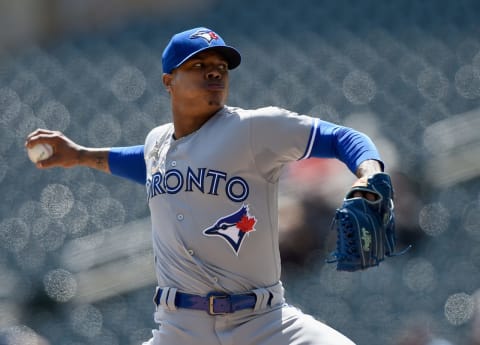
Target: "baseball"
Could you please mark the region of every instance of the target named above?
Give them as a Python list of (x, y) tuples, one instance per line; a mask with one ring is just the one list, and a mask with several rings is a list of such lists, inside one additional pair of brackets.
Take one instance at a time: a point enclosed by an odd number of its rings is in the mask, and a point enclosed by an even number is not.
[(27, 151), (29, 159), (34, 163), (44, 160), (52, 156), (53, 152), (53, 149), (51, 145), (41, 143), (43, 144), (38, 144), (31, 148), (28, 148)]

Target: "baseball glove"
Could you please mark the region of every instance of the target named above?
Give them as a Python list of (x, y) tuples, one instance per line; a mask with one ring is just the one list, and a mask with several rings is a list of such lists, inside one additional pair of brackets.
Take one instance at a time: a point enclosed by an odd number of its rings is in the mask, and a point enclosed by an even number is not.
[[(409, 248), (400, 253), (394, 253), (396, 243), (395, 232), (395, 220), (393, 198), (394, 193), (390, 177), (387, 173), (377, 173), (368, 178), (367, 187), (353, 187), (346, 196), (341, 207), (336, 210), (333, 226), (337, 231), (336, 251), (332, 253), (328, 263), (337, 263), (337, 270), (344, 271), (354, 271), (366, 269), (377, 265), (387, 257), (404, 254)], [(375, 201), (370, 201), (362, 197), (352, 197), (356, 191), (372, 193), (375, 197)]]

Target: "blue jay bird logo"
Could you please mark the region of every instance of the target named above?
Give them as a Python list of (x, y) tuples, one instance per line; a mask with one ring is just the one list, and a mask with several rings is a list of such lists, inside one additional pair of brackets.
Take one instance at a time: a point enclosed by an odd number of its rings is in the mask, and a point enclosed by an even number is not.
[(201, 38), (205, 40), (210, 44), (212, 40), (217, 40), (220, 38), (219, 37), (215, 32), (208, 30), (199, 30), (189, 36), (192, 39), (197, 38)]
[(255, 231), (254, 227), (257, 221), (256, 218), (249, 214), (248, 205), (243, 205), (240, 209), (233, 213), (219, 219), (210, 227), (204, 230), (203, 234), (207, 236), (220, 236), (227, 242), (237, 256), (245, 235), (252, 231)]

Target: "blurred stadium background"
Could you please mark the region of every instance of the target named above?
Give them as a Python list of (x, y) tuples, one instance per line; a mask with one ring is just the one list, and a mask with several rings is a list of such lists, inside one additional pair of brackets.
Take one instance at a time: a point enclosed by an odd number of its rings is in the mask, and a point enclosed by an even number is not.
[(87, 169), (37, 171), (28, 160), (23, 145), (26, 134), (39, 127), (60, 130), (79, 143), (90, 146), (122, 146), (142, 143), (148, 130), (170, 119), (167, 95), (161, 85), (161, 51), (174, 32), (200, 25), (211, 27), (243, 53), (242, 67), (232, 73), (230, 104), (247, 108), (274, 105), (361, 129), (375, 139), (395, 183), (399, 247), (415, 245), (407, 255), (386, 260), (377, 268), (357, 273), (340, 273), (323, 261), (335, 244), (329, 221), (354, 177), (342, 166), (333, 161), (313, 160), (291, 165), (283, 176), (280, 201), (282, 242), (283, 275), (288, 301), (345, 333), (359, 344), (424, 345), (480, 345), (480, 30), (480, 2), (473, 0), (444, 1), (306, 0), (288, 1), (144, 0), (140, 1), (0, 0), (0, 344), (117, 345), (139, 344), (150, 337), (152, 327), (154, 277), (151, 256), (148, 212), (143, 187)]

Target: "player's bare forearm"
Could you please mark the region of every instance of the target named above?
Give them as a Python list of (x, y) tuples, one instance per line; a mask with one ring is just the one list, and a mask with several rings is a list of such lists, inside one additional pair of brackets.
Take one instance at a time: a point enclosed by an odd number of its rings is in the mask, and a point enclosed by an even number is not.
[(105, 172), (106, 173), (110, 173), (108, 161), (108, 157), (110, 149), (108, 148), (89, 148), (81, 147), (79, 154), (79, 160), (78, 165), (84, 166)]
[(382, 172), (382, 169), (380, 163), (376, 160), (366, 160), (361, 163), (357, 169), (356, 174), (356, 175), (359, 179), (368, 177), (376, 173)]
[(83, 166), (99, 170), (110, 174), (108, 159), (110, 148), (87, 148), (76, 143), (67, 137), (61, 132), (42, 129), (38, 129), (28, 135), (25, 144), (28, 149), (38, 144), (43, 143), (51, 145), (53, 149), (53, 155), (47, 159), (36, 163), (37, 168), (47, 168), (58, 167), (69, 168), (77, 166)]

